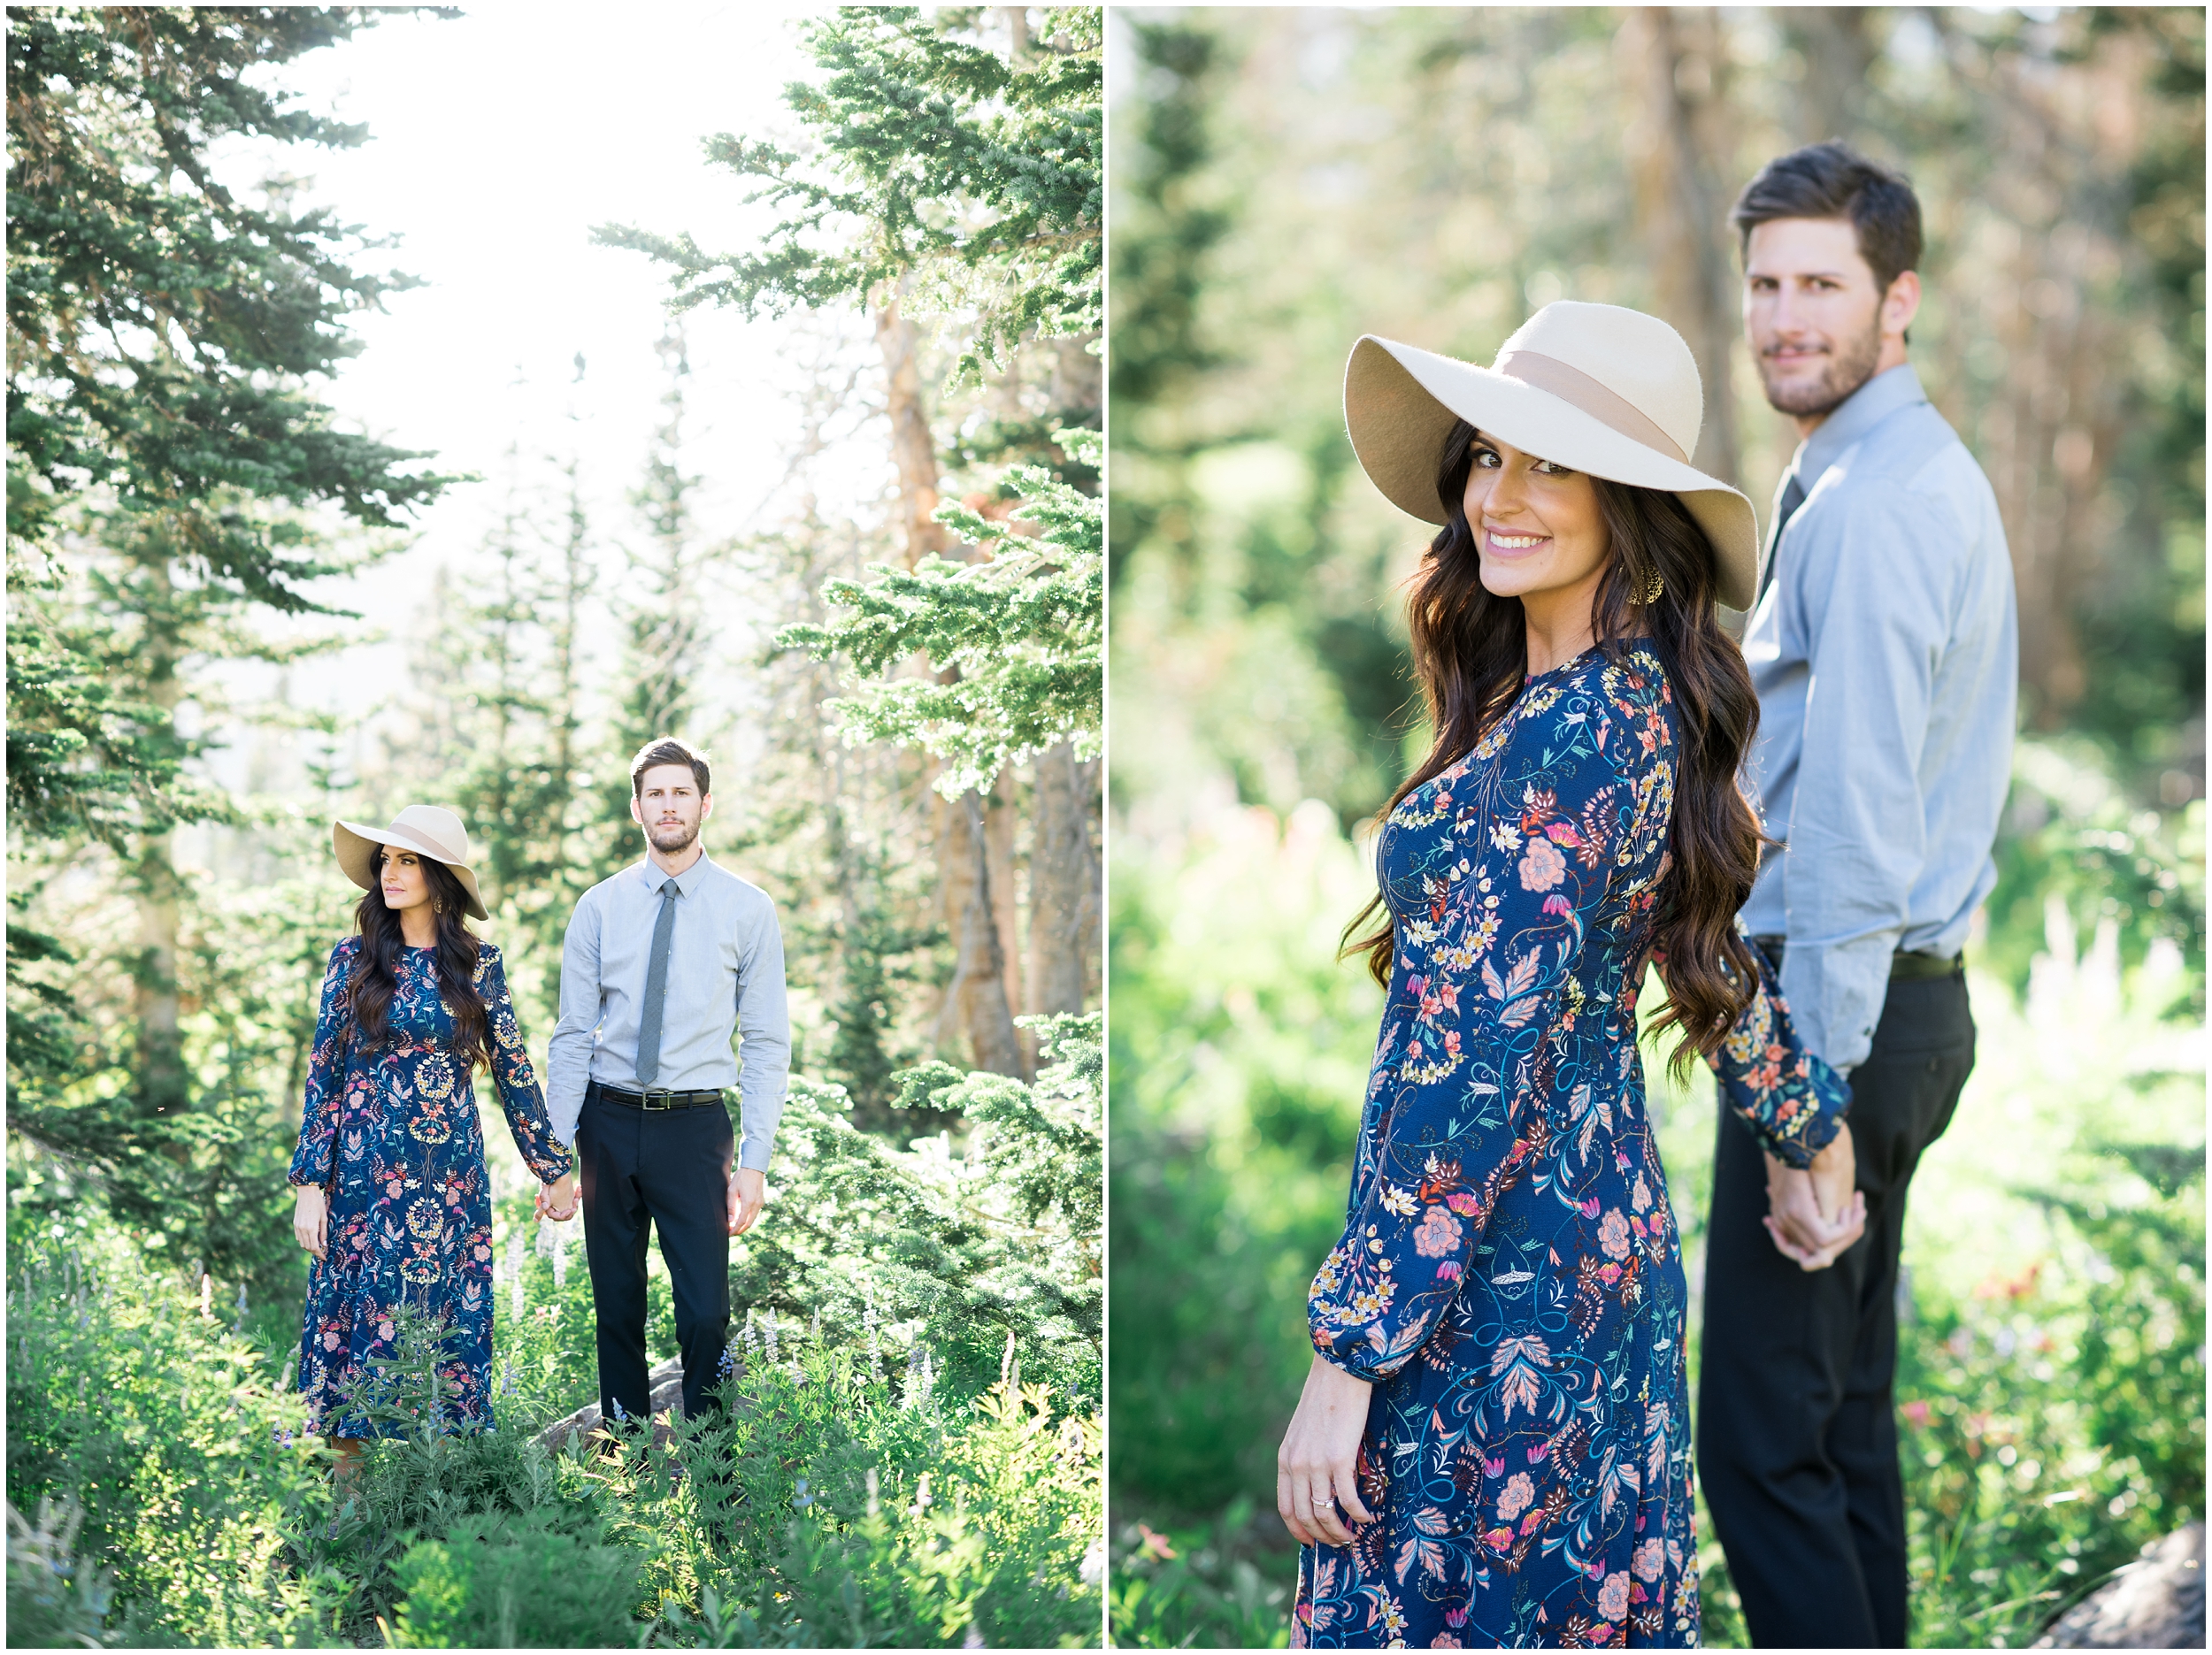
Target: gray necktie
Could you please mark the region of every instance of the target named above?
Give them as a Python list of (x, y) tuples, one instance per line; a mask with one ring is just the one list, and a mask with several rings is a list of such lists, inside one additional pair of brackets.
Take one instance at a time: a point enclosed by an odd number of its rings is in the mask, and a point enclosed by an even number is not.
[(672, 877), (663, 884), (661, 902), (652, 937), (640, 1023), (634, 1072), (641, 1089), (650, 1088), (658, 1076), (664, 994), (676, 900), (680, 892)]
[(1778, 508), (1758, 594), (1761, 599), (1774, 578), (1782, 533), (1791, 517), (1806, 498), (1806, 492), (1796, 471), (1793, 471), (1787, 478)]

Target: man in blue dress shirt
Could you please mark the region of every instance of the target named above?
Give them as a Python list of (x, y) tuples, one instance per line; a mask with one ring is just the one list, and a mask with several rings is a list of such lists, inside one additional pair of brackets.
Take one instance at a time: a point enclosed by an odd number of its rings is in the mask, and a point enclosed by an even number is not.
[[(1744, 252), (1746, 330), (1771, 406), (1794, 418), (1801, 440), (1778, 494), (1758, 597), (1743, 643), (1761, 704), (1761, 731), (1746, 774), (1771, 839), (1742, 923), (1775, 963), (1800, 1035), (1852, 1084), (1847, 1127), (1805, 1173), (1773, 1163), (1729, 1112), (1722, 1111), (1707, 1249), (1697, 1448), (1703, 1486), (1754, 1641), (1761, 1645), (1903, 1646), (1908, 1637), (1906, 1533), (1893, 1401), (1899, 1258), (1908, 1183), (1922, 1153), (1947, 1127), (1974, 1058), (1962, 954), (1972, 916), (1996, 881), (1991, 850), (2009, 777), (2016, 689), (2016, 624), (2010, 563), (1993, 494), (1980, 468), (1924, 395), (1907, 356), (1908, 331), (1919, 304), (1920, 207), (1906, 180), (1832, 142), (1779, 157), (1746, 187), (1732, 212)], [(1867, 1199), (1863, 1233), (1848, 1206), (1855, 1186)]]
[[(728, 1241), (754, 1224), (764, 1202), (764, 1176), (785, 1095), (790, 1046), (781, 941), (773, 902), (757, 888), (713, 863), (698, 839), (712, 805), (708, 760), (680, 739), (658, 739), (634, 759), (632, 813), (646, 838), (646, 857), (584, 893), (566, 930), (560, 989), (561, 1015), (548, 1049), (547, 1104), (556, 1137), (577, 1146), (588, 1259), (596, 1307), (596, 1352), (604, 1418), (641, 1418), (649, 1407), (646, 1343), (648, 1227), (657, 1229), (671, 1280), (687, 1418), (697, 1415), (720, 1371), (729, 1330)], [(740, 1091), (742, 1137), (733, 1131), (724, 1096), (732, 1085)]]

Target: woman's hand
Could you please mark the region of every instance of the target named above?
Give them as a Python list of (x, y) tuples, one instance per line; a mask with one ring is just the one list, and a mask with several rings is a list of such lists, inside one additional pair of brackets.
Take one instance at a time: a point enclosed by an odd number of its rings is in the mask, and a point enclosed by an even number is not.
[(1354, 1537), (1336, 1512), (1339, 1505), (1356, 1525), (1374, 1521), (1361, 1501), (1355, 1483), (1357, 1458), (1368, 1420), (1371, 1383), (1344, 1372), (1316, 1355), (1298, 1406), (1278, 1455), (1278, 1509), (1291, 1534), (1303, 1544), (1349, 1544)]
[(1866, 1217), (1865, 1195), (1855, 1189), (1855, 1160), (1848, 1122), (1839, 1123), (1836, 1137), (1813, 1157), (1808, 1169), (1793, 1170), (1769, 1153), (1765, 1158), (1771, 1211), (1763, 1222), (1778, 1250), (1808, 1272), (1828, 1268), (1863, 1234)]
[(535, 1199), (535, 1215), (558, 1222), (568, 1221), (575, 1216), (578, 1203), (575, 1187), (575, 1175), (572, 1170), (553, 1182), (541, 1184)]
[(325, 1259), (326, 1250), (327, 1206), (326, 1194), (320, 1187), (303, 1186), (298, 1189), (294, 1223), (295, 1234), (301, 1245), (319, 1260)]

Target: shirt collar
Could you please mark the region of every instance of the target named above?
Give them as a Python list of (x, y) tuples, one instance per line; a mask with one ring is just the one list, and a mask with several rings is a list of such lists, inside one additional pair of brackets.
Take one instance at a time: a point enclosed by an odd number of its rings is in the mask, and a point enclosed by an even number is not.
[(649, 893), (658, 896), (665, 884), (673, 883), (681, 895), (687, 898), (694, 895), (711, 859), (703, 851), (682, 874), (672, 877), (664, 874), (649, 855), (637, 865), (639, 877)]
[(1851, 395), (1799, 446), (1793, 468), (1807, 490), (1842, 454), (1892, 413), (1907, 407), (1928, 401), (1913, 366), (1903, 364), (1874, 376)]

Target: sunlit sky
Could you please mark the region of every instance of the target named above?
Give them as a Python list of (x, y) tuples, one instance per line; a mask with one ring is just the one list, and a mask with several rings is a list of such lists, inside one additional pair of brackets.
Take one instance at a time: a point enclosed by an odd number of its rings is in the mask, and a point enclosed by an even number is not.
[[(626, 495), (639, 481), (668, 380), (655, 345), (668, 328), (666, 272), (641, 254), (594, 245), (591, 226), (618, 221), (731, 249), (770, 221), (766, 209), (744, 206), (742, 184), (704, 159), (701, 140), (720, 131), (789, 142), (797, 134), (780, 90), (806, 72), (791, 19), (805, 9), (750, 4), (664, 4), (620, 8), (538, 1), (473, 6), (459, 19), (398, 15), (270, 73), (314, 111), (368, 126), (370, 141), (353, 151), (235, 149), (219, 157), (228, 182), (251, 186), (274, 166), (308, 180), (300, 203), (324, 204), (396, 246), (357, 259), (357, 268), (402, 270), (425, 281), (355, 324), (364, 348), (321, 391), (343, 423), (407, 448), (434, 450), (437, 469), (481, 473), (424, 512), (411, 548), (357, 578), (325, 583), (320, 600), (359, 610), (390, 639), (423, 622), (422, 604), (436, 566), (465, 567), (502, 514), (511, 478), (543, 484), (555, 460), (575, 455), (603, 538), (636, 538)], [(803, 366), (787, 357), (797, 328), (703, 308), (688, 314), (687, 468), (704, 476), (697, 503), (703, 531), (723, 536), (755, 525), (784, 471)], [(291, 698), (321, 704), (376, 692), (405, 667), (404, 649), (390, 641), (293, 669)], [(841, 475), (857, 509), (869, 510), (893, 479), (880, 435), (854, 447)], [(865, 343), (864, 319), (808, 325)]]

